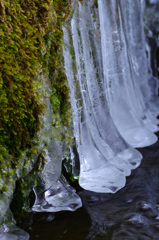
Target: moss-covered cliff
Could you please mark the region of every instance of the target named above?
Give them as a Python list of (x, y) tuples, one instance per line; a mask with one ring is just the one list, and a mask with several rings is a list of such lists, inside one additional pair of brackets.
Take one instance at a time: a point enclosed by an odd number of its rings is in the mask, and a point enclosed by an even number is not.
[[(41, 120), (45, 117), (46, 109), (46, 104), (43, 98), (50, 98), (52, 110), (53, 127), (52, 129), (55, 136), (60, 142), (65, 138), (66, 142), (70, 140), (69, 132), (70, 110), (69, 97), (66, 77), (64, 72), (62, 50), (62, 24), (69, 15), (71, 8), (70, 0), (1, 0), (0, 3), (0, 196), (4, 195), (11, 196), (15, 186), (15, 180), (19, 178), (24, 178), (27, 173), (25, 165), (29, 166), (28, 170), (34, 168), (37, 172), (44, 163), (44, 157), (38, 133), (45, 123)], [(8, 189), (10, 181), (12, 185), (11, 189)], [(21, 183), (25, 181), (20, 180)]]
[(41, 87), (41, 83), (34, 80), (39, 71), (38, 66), (42, 67), (42, 71), (49, 74), (52, 88), (51, 98), (54, 114), (60, 114), (64, 123), (66, 119), (64, 116), (68, 109), (68, 89), (66, 83), (66, 78), (63, 70), (62, 57), (62, 50), (61, 46), (62, 40), (62, 23), (68, 16), (70, 9), (70, 5), (68, 1), (36, 0), (11, 0), (2, 0), (0, 4), (0, 88), (0, 158), (1, 168), (6, 168), (7, 164), (14, 169), (18, 163), (22, 151), (31, 148), (35, 135), (39, 129), (40, 125), (39, 117), (43, 112), (44, 106), (40, 99), (39, 93), (37, 89)]

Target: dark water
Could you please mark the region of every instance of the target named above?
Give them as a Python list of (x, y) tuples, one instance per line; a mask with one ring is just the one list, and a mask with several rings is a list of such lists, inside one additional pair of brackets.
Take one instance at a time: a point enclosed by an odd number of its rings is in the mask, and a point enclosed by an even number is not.
[(30, 234), (30, 240), (89, 240), (152, 240), (159, 240), (159, 141), (157, 143), (149, 147), (140, 149), (140, 151), (143, 155), (142, 163), (138, 169), (132, 171), (132, 175), (128, 177), (126, 186), (114, 195), (110, 194), (102, 194), (85, 191), (80, 191), (79, 194), (81, 196), (83, 203), (83, 207), (74, 212), (61, 212), (53, 214), (43, 213), (34, 213), (26, 217), (20, 225), (24, 229)]

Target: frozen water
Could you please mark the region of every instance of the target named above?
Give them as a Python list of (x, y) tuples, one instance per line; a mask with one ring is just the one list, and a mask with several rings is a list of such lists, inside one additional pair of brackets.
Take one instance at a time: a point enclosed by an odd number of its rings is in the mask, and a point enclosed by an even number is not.
[[(120, 5), (123, 18), (123, 22), (125, 33), (126, 40), (129, 59), (131, 74), (137, 98), (136, 109), (140, 115), (141, 111), (143, 122), (144, 120), (145, 125), (153, 131), (158, 131), (158, 126), (154, 125), (158, 123), (158, 121), (150, 110), (154, 109), (147, 106), (152, 102), (156, 104), (158, 101), (158, 96), (157, 90), (158, 92), (157, 80), (148, 72), (149, 66), (148, 68), (148, 63), (146, 55), (146, 51), (144, 31), (142, 12), (141, 2), (134, 0), (132, 5), (132, 1), (126, 1), (125, 5), (121, 0)], [(158, 106), (157, 108), (157, 115), (158, 113)], [(151, 78), (151, 81), (148, 79)]]
[(140, 163), (142, 157), (139, 152), (128, 145), (119, 133), (112, 119), (106, 97), (103, 75), (103, 70), (99, 30), (98, 17), (98, 13), (97, 9), (92, 10), (90, 5), (94, 2), (83, 1), (83, 5), (77, 5), (72, 18), (68, 22), (64, 28), (64, 41), (65, 45), (64, 49), (65, 67), (69, 84), (71, 101), (73, 112), (74, 133), (80, 160), (80, 167), (79, 184), (84, 188), (91, 191), (102, 192), (109, 192), (114, 193), (125, 185), (125, 176), (129, 175), (132, 169), (136, 168)]
[(125, 6), (124, 4), (123, 6), (123, 2), (121, 1), (120, 0), (123, 11), (123, 15), (125, 15), (125, 21), (127, 37), (128, 37), (129, 41), (130, 48), (129, 49), (131, 52), (130, 56), (131, 58), (132, 68), (134, 76), (135, 84), (140, 86), (140, 90), (142, 95), (142, 99), (140, 99), (146, 114), (148, 108), (149, 112), (148, 113), (148, 118), (153, 119), (154, 115), (158, 115), (158, 108), (159, 104), (158, 97), (158, 80), (154, 77), (152, 76), (152, 72), (149, 65), (148, 66), (148, 61), (146, 55), (146, 44), (144, 30), (141, 1), (138, 1), (134, 0), (132, 5), (132, 1), (127, 1)]
[[(47, 147), (45, 150), (45, 158), (46, 162), (45, 163), (44, 168), (40, 174), (39, 172), (38, 178), (39, 176), (37, 185), (34, 189), (35, 197), (36, 197), (35, 202), (32, 208), (33, 211), (40, 212), (55, 212), (63, 210), (68, 210), (73, 211), (82, 206), (81, 200), (77, 194), (76, 194), (74, 189), (70, 187), (67, 181), (61, 175), (62, 152), (60, 147), (59, 146), (56, 142), (52, 134), (52, 133), (48, 135), (47, 143)], [(48, 117), (47, 121), (48, 127), (47, 127), (49, 132), (50, 132), (51, 126), (51, 120), (50, 122), (51, 115), (51, 111), (49, 107), (48, 112)]]
[(65, 178), (61, 175), (60, 179), (55, 183), (48, 189), (43, 192), (43, 195), (38, 194), (36, 189), (35, 187), (34, 191), (36, 195), (36, 201), (32, 209), (37, 212), (55, 212), (65, 210), (74, 211), (78, 208), (82, 206), (82, 204), (81, 200), (77, 194), (76, 194), (74, 189), (69, 185)]
[(78, 195), (76, 194), (74, 189), (70, 187), (66, 180), (61, 175), (61, 165), (62, 153), (60, 148), (57, 144), (53, 138), (52, 138), (49, 145), (48, 149), (47, 158), (46, 156), (47, 161), (44, 168), (42, 172), (39, 176), (38, 184), (34, 189), (34, 191), (36, 198), (35, 202), (32, 208), (33, 211), (40, 212), (55, 212), (63, 210), (68, 210), (73, 211), (82, 206), (81, 200), (80, 199)]
[(103, 63), (104, 81), (106, 92), (107, 99), (110, 107), (110, 112), (115, 123), (120, 133), (128, 143), (134, 147), (143, 147), (151, 145), (157, 141), (157, 137), (146, 127), (142, 121), (141, 109), (139, 109), (138, 92), (135, 91), (134, 84), (132, 80), (132, 75), (130, 69), (130, 64), (129, 53), (127, 50), (126, 40), (125, 37), (127, 29), (124, 29), (123, 22), (124, 17), (120, 10), (119, 6), (115, 0), (107, 2), (103, 0), (100, 0), (98, 3), (99, 8), (100, 28), (101, 32), (102, 54)]
[[(130, 170), (137, 167), (140, 163), (141, 155), (136, 151), (133, 152), (129, 149), (122, 151), (115, 156), (108, 159), (107, 153), (104, 149), (102, 153), (92, 138), (91, 134), (86, 123), (82, 123), (81, 126), (81, 143), (78, 148), (80, 157), (80, 172), (79, 183), (83, 188), (91, 191), (100, 192), (109, 192), (114, 193), (120, 189), (125, 185), (125, 176), (130, 175)], [(108, 150), (108, 145), (107, 148)]]
[(10, 231), (4, 232), (0, 231), (0, 239), (3, 240), (29, 240), (29, 234), (23, 230), (15, 226), (14, 228), (9, 230)]

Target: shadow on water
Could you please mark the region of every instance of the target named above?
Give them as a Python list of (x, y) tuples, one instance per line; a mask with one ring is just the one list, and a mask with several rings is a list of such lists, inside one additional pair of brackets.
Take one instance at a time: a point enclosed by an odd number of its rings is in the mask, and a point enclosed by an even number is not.
[(30, 240), (40, 239), (41, 240), (61, 240), (59, 239), (68, 240), (152, 240), (159, 240), (159, 141), (157, 143), (149, 147), (140, 149), (140, 151), (143, 155), (143, 160), (141, 166), (137, 169), (133, 171), (131, 176), (127, 177), (127, 182), (126, 186), (114, 195), (110, 194), (101, 194), (83, 190), (79, 192), (83, 202), (83, 207), (74, 212), (61, 212), (53, 214), (39, 213), (29, 215), (29, 219), (24, 219), (25, 224), (25, 229), (30, 235)]

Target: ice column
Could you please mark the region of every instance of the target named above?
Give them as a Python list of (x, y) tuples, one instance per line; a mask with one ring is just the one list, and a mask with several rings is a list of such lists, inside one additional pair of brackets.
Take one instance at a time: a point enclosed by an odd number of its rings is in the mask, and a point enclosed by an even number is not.
[(122, 13), (123, 19), (124, 30), (126, 39), (128, 53), (130, 66), (132, 77), (132, 79), (136, 93), (138, 102), (135, 109), (142, 112), (142, 118), (147, 127), (148, 127), (153, 131), (158, 131), (158, 127), (154, 125), (158, 123), (158, 122), (154, 115), (155, 110), (157, 116), (159, 112), (158, 108), (159, 107), (158, 94), (157, 79), (152, 76), (150, 72), (148, 72), (149, 67), (146, 55), (146, 52), (144, 30), (142, 14), (141, 5), (140, 1), (136, 0), (133, 1), (127, 0), (124, 5), (123, 1), (119, 1), (120, 8)]
[(68, 210), (73, 211), (82, 206), (81, 200), (80, 199), (78, 195), (76, 194), (74, 189), (70, 186), (66, 180), (62, 174), (61, 176), (61, 167), (62, 153), (60, 148), (57, 144), (53, 138), (52, 138), (50, 142), (49, 147), (46, 158), (47, 162), (41, 174), (39, 174), (38, 184), (37, 185), (34, 189), (35, 195), (36, 195), (36, 199), (34, 204), (32, 208), (33, 211), (40, 212), (55, 212), (64, 210)]
[[(60, 146), (56, 142), (52, 133), (52, 124), (51, 109), (49, 97), (49, 92), (48, 95), (45, 99), (46, 109), (44, 120), (44, 129), (42, 129), (43, 133), (41, 135), (41, 142), (45, 141), (47, 146), (42, 148), (45, 153), (45, 158), (46, 162), (42, 171), (39, 175), (38, 183), (34, 190), (36, 197), (35, 203), (32, 208), (33, 211), (40, 212), (55, 212), (63, 210), (68, 210), (73, 211), (82, 206), (81, 200), (77, 194), (76, 194), (74, 189), (70, 186), (64, 177), (61, 173), (62, 153)], [(48, 91), (49, 87), (44, 85), (45, 90)]]
[(107, 103), (103, 81), (103, 69), (102, 64), (100, 38), (98, 28), (98, 12), (94, 5), (95, 1), (84, 1), (82, 6), (79, 2), (74, 9), (72, 18), (68, 20), (64, 28), (64, 55), (66, 72), (68, 79), (70, 91), (71, 102), (73, 113), (74, 135), (75, 135), (77, 148), (80, 160), (80, 167), (79, 184), (85, 189), (97, 192), (109, 192), (114, 193), (125, 185), (125, 176), (129, 175), (132, 169), (136, 168), (140, 163), (142, 157), (140, 153), (128, 145), (119, 133), (111, 117), (108, 104)]
[(120, 1), (113, 0), (109, 1), (102, 0), (98, 1), (100, 24), (101, 38), (104, 81), (106, 92), (107, 99), (110, 107), (111, 114), (116, 126), (120, 133), (128, 143), (134, 147), (143, 147), (151, 145), (157, 141), (157, 137), (145, 126), (143, 122), (137, 106), (138, 104), (137, 100), (138, 96), (137, 96), (135, 91), (131, 73), (130, 68), (129, 58), (126, 45), (125, 34), (122, 21), (123, 16), (121, 13), (118, 3)]

